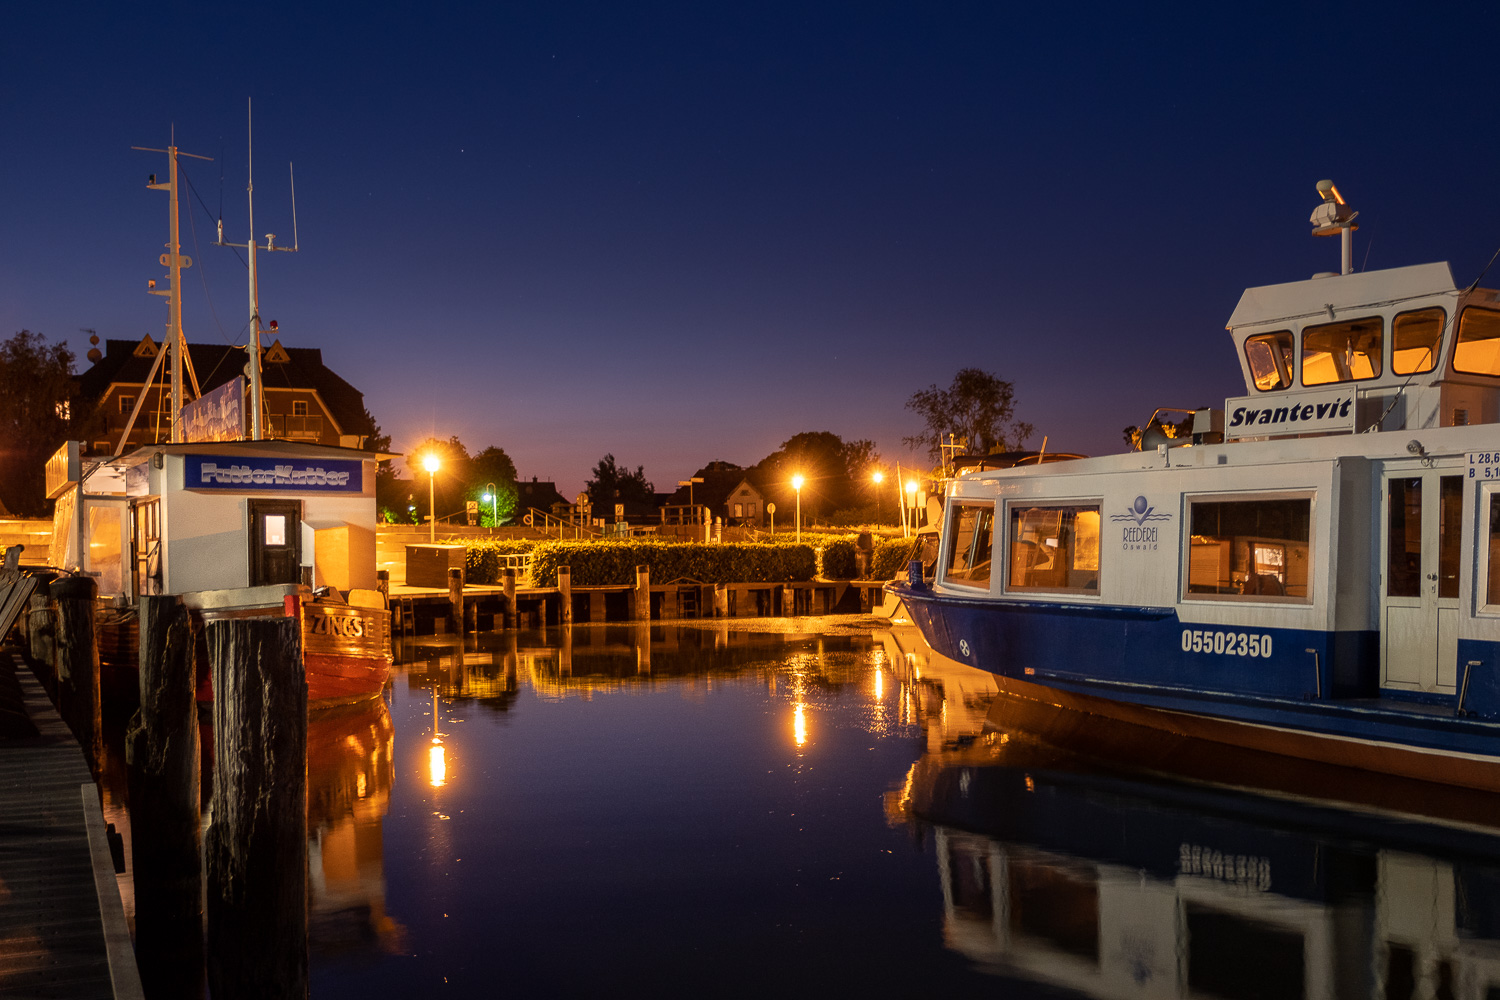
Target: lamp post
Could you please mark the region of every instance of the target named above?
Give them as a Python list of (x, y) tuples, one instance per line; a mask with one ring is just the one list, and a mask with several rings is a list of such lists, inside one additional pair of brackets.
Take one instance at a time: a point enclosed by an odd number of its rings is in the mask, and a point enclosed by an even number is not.
[(483, 499), (492, 503), (492, 527), (498, 527), (498, 495), (495, 483), (491, 482), (486, 485), (487, 491)]
[(424, 467), (429, 473), (429, 509), (430, 543), (435, 545), (435, 474), (441, 463), (439, 457), (434, 453), (429, 453), (425, 458), (423, 463)]
[(915, 480), (907, 481), (906, 490), (908, 497), (908, 505), (912, 510), (911, 519), (913, 532), (917, 530), (918, 526), (917, 495), (918, 485)]
[(872, 476), (873, 481), (876, 485), (875, 493), (877, 500), (877, 523), (879, 523), (881, 518), (881, 507), (879, 486), (883, 482), (884, 476), (882, 471), (876, 469)]
[(896, 482), (898, 494), (898, 506), (901, 516), (901, 524), (903, 532), (903, 538), (908, 537), (905, 499), (902, 490), (901, 480), (902, 476), (901, 472), (901, 468), (898, 461), (897, 466)]
[(800, 491), (804, 482), (803, 476), (799, 474), (793, 476), (791, 483), (793, 485), (796, 496), (796, 541), (800, 544)]

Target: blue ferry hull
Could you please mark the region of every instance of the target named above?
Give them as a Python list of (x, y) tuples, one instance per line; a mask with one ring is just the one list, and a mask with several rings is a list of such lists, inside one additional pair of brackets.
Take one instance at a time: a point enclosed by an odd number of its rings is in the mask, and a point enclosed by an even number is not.
[[(1100, 719), (1292, 757), (1500, 792), (1500, 724), (1481, 717), (1457, 714), (1454, 706), (1392, 702), (1360, 682), (1378, 651), (1378, 635), (1262, 627), (1248, 631), (1183, 623), (1173, 609), (967, 599), (901, 584), (891, 584), (929, 645), (939, 654), (996, 675), (1003, 694), (1027, 702), (1029, 727), (1061, 732)], [(1486, 662), (1495, 660), (1493, 644), (1483, 642), (1467, 651)], [(1484, 704), (1494, 692), (1476, 687), (1468, 697)]]

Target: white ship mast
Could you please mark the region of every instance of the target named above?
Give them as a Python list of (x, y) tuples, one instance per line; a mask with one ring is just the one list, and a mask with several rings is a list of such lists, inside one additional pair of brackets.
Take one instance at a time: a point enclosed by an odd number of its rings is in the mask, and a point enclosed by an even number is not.
[[(263, 414), (263, 384), (261, 366), (261, 339), (262, 327), (258, 304), (257, 250), (295, 252), (298, 248), (295, 208), (294, 176), (289, 163), (289, 173), (292, 177), (292, 195), (294, 242), (293, 247), (275, 246), (275, 234), (265, 234), (266, 242), (263, 248), (257, 246), (254, 235), (255, 229), (253, 199), (253, 123), (249, 119), (250, 102), (247, 100), (247, 132), (249, 143), (247, 192), (249, 204), (249, 223), (250, 237), (244, 245), (224, 242), (222, 217), (218, 222), (218, 237), (216, 245), (246, 249), (248, 257), (249, 307), (250, 312), (249, 325), (250, 337), (247, 349), (249, 360), (247, 367), (250, 383), (251, 440), (264, 439)], [(274, 333), (274, 322), (271, 328)]]
[[(169, 195), (169, 240), (166, 253), (161, 255), (160, 263), (168, 268), (170, 288), (163, 290), (157, 289), (155, 280), (149, 282), (148, 289), (149, 294), (169, 297), (168, 341), (171, 361), (170, 366), (171, 401), (170, 412), (170, 442), (182, 441), (180, 414), (182, 406), (182, 375), (185, 341), (182, 325), (182, 308), (180, 282), (181, 271), (193, 266), (191, 258), (182, 254), (179, 236), (178, 185), (178, 156), (184, 156), (209, 161), (213, 158), (178, 151), (175, 142), (175, 128), (172, 143), (165, 149), (142, 147), (130, 147), (137, 150), (166, 153), (169, 161), (169, 178), (167, 183), (159, 183), (155, 174), (149, 175), (148, 184), (149, 189), (167, 191)], [(138, 397), (121, 440), (121, 449), (147, 394), (143, 392)], [(155, 366), (148, 382), (155, 377)]]

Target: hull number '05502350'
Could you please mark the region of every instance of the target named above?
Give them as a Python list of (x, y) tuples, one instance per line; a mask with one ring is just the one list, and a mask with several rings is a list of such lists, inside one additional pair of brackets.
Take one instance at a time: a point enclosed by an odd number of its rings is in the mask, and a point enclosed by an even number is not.
[(1272, 655), (1272, 635), (1240, 632), (1225, 632), (1197, 629), (1186, 629), (1182, 632), (1181, 647), (1183, 652), (1205, 653), (1266, 658)]

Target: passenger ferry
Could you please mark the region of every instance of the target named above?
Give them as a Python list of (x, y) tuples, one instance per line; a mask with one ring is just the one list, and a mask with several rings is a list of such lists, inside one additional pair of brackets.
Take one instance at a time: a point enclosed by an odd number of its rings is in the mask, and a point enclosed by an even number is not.
[(1226, 324), (1241, 364), (1247, 394), (1195, 413), (1179, 434), (1149, 425), (1140, 452), (962, 475), (948, 485), (936, 572), (891, 585), (933, 649), (962, 663), (987, 669), (1037, 724), (1073, 731), (1109, 720), (1144, 738), (1145, 729), (1462, 786), (1500, 790), (1500, 379), (1500, 291), (1456, 285), (1445, 262), (1353, 274), (1348, 243), (1354, 216), (1330, 182), (1320, 182), (1314, 234), (1343, 236), (1344, 271), (1245, 291)]

